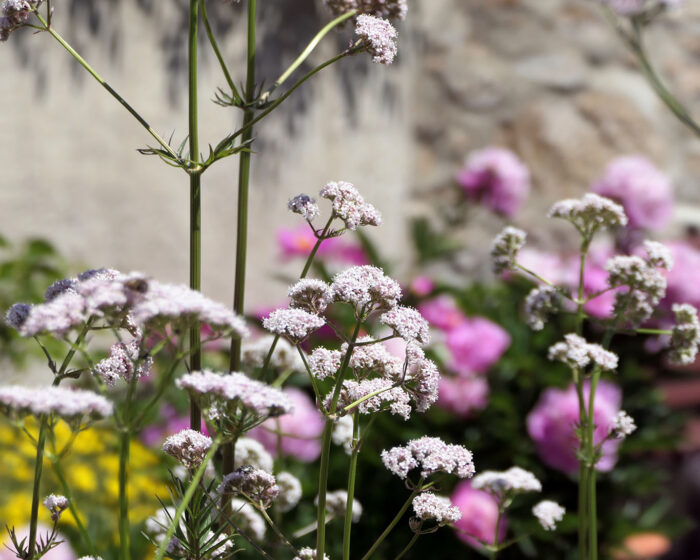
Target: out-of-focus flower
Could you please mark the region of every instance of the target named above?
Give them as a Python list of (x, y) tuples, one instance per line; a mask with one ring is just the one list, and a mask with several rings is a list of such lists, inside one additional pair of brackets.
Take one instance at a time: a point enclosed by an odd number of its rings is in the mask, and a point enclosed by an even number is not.
[(617, 13), (622, 16), (632, 16), (640, 13), (654, 6), (660, 6), (668, 8), (672, 8), (680, 5), (684, 0), (598, 0), (602, 3), (608, 5)]
[(391, 18), (404, 19), (407, 12), (407, 0), (324, 0), (325, 5), (337, 16), (341, 15), (355, 9), (359, 13), (365, 13), (380, 17)]
[[(629, 227), (655, 231), (662, 230), (667, 224), (673, 210), (674, 203), (673, 188), (669, 177), (657, 168), (643, 156), (632, 155), (617, 158), (608, 165), (602, 178), (592, 185), (592, 191), (620, 203), (624, 208), (629, 221)], [(612, 0), (618, 4), (644, 4), (643, 0)]]
[(627, 225), (628, 220), (623, 207), (610, 199), (593, 193), (588, 193), (579, 199), (566, 199), (556, 202), (549, 211), (548, 217), (564, 219), (572, 223), (585, 239), (590, 241), (598, 231)]
[(542, 527), (547, 531), (552, 531), (556, 529), (556, 523), (562, 520), (565, 513), (565, 508), (550, 500), (543, 500), (534, 506), (532, 510), (533, 514), (537, 519)]
[[(277, 232), (277, 239), (278, 245), (284, 258), (302, 257), (307, 258), (318, 240), (309, 226), (304, 223), (295, 228), (280, 228)], [(361, 265), (369, 263), (363, 248), (359, 244), (347, 241), (339, 236), (323, 240), (316, 255), (317, 260), (328, 262), (333, 261), (353, 265)]]
[(435, 281), (428, 276), (422, 275), (423, 276), (418, 276), (413, 279), (410, 284), (410, 292), (414, 295), (420, 297), (426, 297), (432, 293), (436, 286)]
[(542, 488), (541, 483), (531, 472), (516, 466), (504, 471), (493, 471), (489, 470), (480, 472), (472, 481), (472, 487), (476, 489), (486, 491), (497, 497), (501, 501), (516, 494), (532, 492), (541, 492)]
[[(458, 507), (462, 515), (460, 520), (455, 523), (457, 537), (471, 546), (477, 548), (482, 548), (481, 542), (493, 543), (498, 515), (498, 502), (496, 498), (485, 491), (474, 489), (470, 481), (462, 481), (456, 487), (451, 497), (451, 501), (454, 506)], [(507, 522), (504, 516), (500, 522), (499, 539), (503, 540), (506, 535)]]
[(321, 449), (320, 436), (324, 427), (324, 420), (311, 399), (304, 391), (291, 387), (283, 390), (294, 406), (293, 412), (265, 422), (260, 426), (252, 431), (248, 435), (260, 441), (273, 456), (277, 456), (278, 431), (284, 434), (281, 438), (281, 450), (283, 455), (290, 456), (304, 462), (314, 462), (320, 455)]
[(495, 212), (511, 217), (515, 215), (522, 205), (530, 190), (530, 175), (527, 168), (514, 153), (506, 149), (495, 147), (492, 147), (473, 152), (469, 155), (464, 167), (457, 175), (457, 181), (469, 199), (482, 204)]
[[(579, 464), (576, 455), (579, 443), (574, 430), (579, 420), (579, 402), (574, 384), (564, 390), (553, 388), (545, 389), (538, 402), (527, 418), (528, 433), (535, 443), (539, 455), (543, 462), (553, 468), (569, 474), (576, 473)], [(621, 392), (618, 387), (606, 381), (600, 381), (596, 390), (593, 424), (595, 424), (594, 441), (596, 445), (604, 441), (613, 429), (615, 418), (620, 409), (621, 399)], [(602, 457), (596, 466), (597, 470), (604, 472), (610, 471), (616, 463), (619, 440), (606, 440), (602, 445)], [(586, 384), (584, 391), (586, 403), (591, 388)]]
[(509, 334), (498, 325), (485, 318), (475, 317), (467, 319), (447, 333), (445, 340), (446, 345), (451, 355), (448, 367), (459, 375), (466, 376), (477, 373), (484, 373), (498, 361), (509, 347), (511, 340)]
[(674, 262), (673, 268), (666, 273), (667, 285), (666, 297), (662, 303), (665, 308), (670, 309), (673, 303), (688, 303), (696, 307), (700, 307), (700, 284), (697, 280), (700, 276), (700, 250), (685, 242), (666, 243), (670, 251)]
[(481, 376), (472, 376), (451, 378), (442, 376), (439, 381), (439, 397), (437, 405), (442, 408), (453, 413), (462, 418), (468, 418), (475, 412), (482, 410), (487, 406), (489, 394), (489, 386), (487, 381)]
[(624, 439), (633, 433), (637, 428), (633, 418), (624, 411), (622, 410), (615, 416), (612, 434), (616, 439)]
[[(62, 543), (58, 546), (49, 550), (46, 554), (41, 557), (45, 560), (76, 560), (77, 555), (72, 548), (68, 540), (59, 532), (56, 539)], [(17, 556), (12, 551), (7, 548), (13, 546), (5, 530), (3, 537), (0, 541), (0, 560), (17, 560)], [(17, 537), (20, 542), (25, 538), (28, 542), (29, 534), (29, 525), (16, 528), (16, 533)], [(41, 523), (37, 526), (37, 534), (43, 538), (51, 534), (51, 528)]]
[(466, 316), (457, 305), (453, 297), (446, 295), (442, 295), (421, 303), (418, 307), (418, 309), (425, 319), (434, 327), (441, 330), (448, 331), (460, 325), (466, 320)]
[(506, 226), (494, 239), (491, 244), (490, 252), (492, 261), (493, 270), (495, 274), (500, 274), (512, 270), (516, 267), (516, 261), (519, 252), (525, 245), (527, 234), (523, 231), (517, 228), (510, 226)]
[(672, 310), (676, 317), (676, 323), (673, 327), (670, 341), (671, 349), (669, 356), (671, 362), (678, 365), (687, 365), (692, 364), (695, 360), (700, 342), (700, 323), (698, 320), (698, 312), (696, 308), (689, 304), (673, 304)]

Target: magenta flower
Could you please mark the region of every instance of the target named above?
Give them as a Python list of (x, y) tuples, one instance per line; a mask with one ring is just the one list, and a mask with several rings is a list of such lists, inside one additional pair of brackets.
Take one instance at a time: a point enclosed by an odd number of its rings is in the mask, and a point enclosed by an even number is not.
[(489, 386), (487, 381), (482, 377), (475, 376), (465, 377), (457, 377), (453, 378), (442, 376), (439, 380), (439, 398), (437, 404), (439, 407), (453, 413), (462, 418), (469, 418), (474, 412), (482, 410), (487, 406), (489, 394)]
[(500, 359), (510, 345), (511, 340), (509, 334), (498, 325), (485, 318), (477, 317), (466, 319), (461, 323), (447, 332), (445, 340), (446, 345), (451, 355), (449, 366), (451, 370), (462, 376), (484, 373)]
[(450, 296), (442, 295), (419, 304), (418, 309), (425, 319), (434, 327), (446, 331), (448, 331), (460, 325), (466, 320), (466, 316), (458, 307), (454, 299)]
[(530, 190), (530, 175), (527, 168), (514, 153), (506, 149), (494, 147), (490, 147), (470, 154), (463, 169), (457, 174), (457, 181), (469, 199), (482, 204), (495, 212), (511, 217), (520, 209)]
[(302, 390), (291, 387), (284, 390), (294, 406), (293, 413), (283, 415), (275, 419), (269, 419), (260, 426), (249, 432), (250, 436), (261, 442), (264, 446), (273, 456), (277, 456), (278, 436), (275, 432), (279, 431), (284, 434), (281, 439), (281, 450), (283, 455), (293, 457), (303, 462), (313, 462), (320, 456), (321, 450), (320, 436), (324, 428), (325, 423), (321, 414), (317, 409), (310, 397)]
[(698, 279), (700, 275), (700, 250), (689, 243), (683, 242), (666, 244), (671, 252), (674, 262), (674, 266), (667, 274), (667, 290), (664, 305), (670, 310), (672, 303), (689, 303), (696, 307), (700, 307), (700, 283)]
[(425, 297), (431, 294), (434, 290), (436, 285), (434, 280), (427, 276), (417, 276), (411, 281), (410, 288), (410, 292), (415, 295), (419, 297)]
[[(579, 405), (575, 386), (573, 384), (566, 390), (551, 388), (544, 391), (535, 407), (527, 417), (527, 426), (529, 435), (535, 442), (538, 454), (544, 463), (553, 468), (568, 474), (574, 474), (580, 466), (575, 454), (579, 444), (574, 429), (579, 420)], [(606, 438), (613, 426), (615, 417), (620, 410), (621, 400), (621, 392), (618, 387), (608, 381), (600, 381), (596, 392), (594, 418), (595, 425), (594, 440), (597, 445)], [(610, 471), (616, 463), (619, 440), (609, 440), (602, 445), (602, 457), (596, 466), (597, 470), (604, 472)], [(586, 385), (584, 393), (587, 403), (590, 387)]]
[(620, 157), (614, 160), (608, 165), (602, 178), (591, 186), (592, 191), (598, 194), (612, 199), (622, 204), (629, 219), (629, 227), (653, 230), (661, 230), (666, 226), (673, 210), (674, 203), (673, 188), (669, 177), (653, 165), (649, 160), (642, 156), (633, 155)]
[[(301, 224), (295, 228), (280, 228), (277, 232), (278, 245), (284, 258), (308, 257), (317, 241), (313, 232), (307, 224)], [(368, 259), (364, 250), (359, 244), (347, 242), (338, 237), (323, 240), (315, 257), (321, 260), (330, 260), (348, 264), (357, 265), (368, 264)]]
[[(482, 548), (482, 542), (493, 543), (495, 534), (498, 515), (498, 503), (495, 497), (484, 491), (472, 488), (471, 481), (462, 481), (456, 487), (450, 499), (453, 505), (460, 509), (462, 516), (455, 524), (457, 537), (471, 546), (478, 549)], [(499, 532), (499, 540), (503, 540), (506, 535), (506, 520), (502, 517)]]

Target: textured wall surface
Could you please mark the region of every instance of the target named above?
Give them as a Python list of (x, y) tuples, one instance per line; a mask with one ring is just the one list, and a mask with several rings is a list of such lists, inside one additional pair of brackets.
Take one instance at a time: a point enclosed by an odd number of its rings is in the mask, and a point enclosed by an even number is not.
[[(700, 166), (700, 145), (660, 104), (596, 6), (585, 0), (413, 0), (408, 20), (401, 27), (400, 63), (388, 68), (373, 66), (365, 56), (343, 62), (300, 91), (299, 95), (258, 129), (251, 200), (251, 304), (273, 304), (284, 295), (284, 286), (269, 277), (277, 271), (274, 229), (296, 222), (285, 210), (286, 198), (301, 191), (315, 191), (329, 179), (354, 181), (386, 215), (380, 238), (390, 240), (389, 251), (408, 266), (410, 257), (404, 233), (406, 215), (436, 215), (435, 206), (449, 206), (452, 177), (468, 151), (494, 143), (514, 148), (533, 170), (534, 194), (519, 220), (523, 226), (538, 222), (548, 204), (557, 197), (583, 192), (611, 158), (634, 151), (645, 154), (671, 174), (685, 206), (679, 207), (677, 223), (695, 221), (696, 179)], [(135, 152), (151, 138), (49, 37), (21, 30), (0, 46), (0, 231), (10, 237), (49, 236), (69, 258), (89, 265), (141, 270), (174, 281), (187, 281), (187, 177)], [(162, 133), (180, 139), (186, 134), (185, 2), (71, 0), (56, 5), (55, 27)], [(236, 161), (218, 164), (204, 176), (204, 289), (211, 295), (228, 301), (233, 277)], [(700, 10), (697, 2), (687, 1), (686, 7), (655, 24), (648, 41), (654, 60), (682, 98), (700, 110)], [(260, 72), (269, 84), (327, 16), (312, 0), (276, 0), (263, 7)], [(202, 143), (213, 142), (232, 129), (240, 115), (209, 102), (217, 86), (224, 83), (212, 56), (204, 56), (201, 74)], [(227, 57), (243, 77), (242, 5), (212, 2), (212, 14)], [(478, 256), (500, 223), (484, 213), (474, 211), (469, 226), (455, 233), (468, 237)], [(340, 50), (348, 41), (347, 29), (343, 37), (326, 39), (314, 58), (318, 62)], [(479, 260), (467, 254), (464, 269), (480, 274)]]

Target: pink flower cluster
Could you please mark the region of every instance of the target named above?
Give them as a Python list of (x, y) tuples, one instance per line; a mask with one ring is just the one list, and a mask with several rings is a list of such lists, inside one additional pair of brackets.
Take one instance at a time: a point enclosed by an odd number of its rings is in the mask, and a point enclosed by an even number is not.
[(0, 387), (0, 412), (12, 418), (21, 418), (27, 415), (40, 416), (46, 414), (54, 414), (68, 421), (78, 421), (84, 418), (100, 419), (112, 415), (112, 404), (102, 396), (88, 390), (74, 390), (58, 387), (49, 387), (33, 388), (9, 385)]
[(506, 149), (495, 147), (492, 147), (470, 153), (463, 169), (457, 174), (457, 181), (467, 197), (474, 202), (482, 204), (493, 211), (503, 215), (511, 217), (516, 214), (525, 200), (530, 190), (530, 174), (527, 168), (514, 153)]
[(211, 438), (195, 430), (186, 429), (167, 438), (162, 447), (164, 452), (178, 460), (184, 466), (188, 469), (196, 469), (200, 466), (213, 442)]
[(389, 21), (370, 15), (362, 14), (357, 17), (355, 32), (363, 42), (368, 52), (373, 58), (373, 63), (389, 64), (393, 63), (397, 53), (397, 46), (396, 42), (398, 35), (397, 31)]
[(109, 356), (97, 363), (92, 371), (108, 385), (115, 385), (118, 380), (130, 382), (134, 376), (140, 378), (149, 374), (154, 360), (146, 354), (142, 355), (141, 340), (134, 340), (128, 343), (119, 342), (113, 345), (110, 350)]
[[(527, 417), (527, 425), (528, 433), (535, 443), (537, 451), (543, 462), (553, 468), (569, 474), (575, 473), (580, 465), (576, 456), (578, 445), (575, 427), (579, 421), (579, 404), (575, 386), (573, 384), (566, 390), (551, 388), (544, 391), (535, 407)], [(596, 391), (593, 420), (595, 424), (594, 440), (596, 445), (602, 443), (602, 456), (596, 467), (600, 471), (607, 472), (613, 468), (617, 460), (618, 440), (607, 438), (614, 426), (615, 418), (620, 410), (621, 392), (619, 388), (606, 381), (600, 381)], [(589, 400), (590, 388), (588, 384), (584, 388), (585, 401)]]
[(475, 470), (472, 453), (463, 446), (451, 444), (447, 444), (439, 438), (426, 436), (421, 438), (409, 441), (406, 446), (401, 446), (382, 451), (381, 456), (384, 466), (391, 472), (400, 478), (405, 479), (410, 471), (421, 468), (421, 477), (426, 478), (439, 472), (450, 474), (463, 478), (471, 478), (474, 474)]

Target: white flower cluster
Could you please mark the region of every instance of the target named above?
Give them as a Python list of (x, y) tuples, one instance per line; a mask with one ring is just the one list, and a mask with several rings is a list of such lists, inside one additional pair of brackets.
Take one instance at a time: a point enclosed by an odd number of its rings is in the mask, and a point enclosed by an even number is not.
[(408, 307), (400, 305), (385, 313), (380, 317), (380, 321), (385, 325), (391, 327), (396, 334), (408, 342), (416, 342), (422, 345), (427, 345), (430, 341), (430, 328), (428, 323), (423, 317), (418, 310)]
[(565, 514), (566, 510), (556, 502), (549, 500), (543, 500), (534, 506), (532, 511), (542, 527), (547, 531), (552, 531), (556, 529), (556, 523), (562, 520)]
[(700, 323), (698, 320), (698, 313), (696, 308), (689, 304), (674, 304), (671, 310), (675, 313), (676, 323), (672, 329), (669, 357), (670, 362), (680, 365), (687, 365), (691, 364), (695, 361), (700, 341)]
[(65, 496), (59, 495), (51, 494), (44, 499), (43, 504), (50, 512), (51, 519), (55, 524), (60, 519), (61, 515), (69, 506), (69, 500)]
[(600, 345), (592, 343), (588, 343), (585, 339), (578, 335), (572, 333), (565, 335), (565, 341), (557, 343), (550, 347), (548, 356), (550, 360), (561, 361), (571, 368), (581, 370), (590, 366), (596, 366), (605, 371), (614, 371), (618, 365), (618, 357), (613, 353), (604, 349)]
[(328, 284), (318, 279), (302, 279), (290, 288), (288, 292), (288, 296), (290, 300), (290, 307), (301, 309), (313, 314), (319, 314), (324, 312), (329, 304), (332, 300), (332, 293)]
[(310, 222), (314, 220), (319, 215), (320, 211), (315, 199), (305, 194), (300, 194), (289, 200), (288, 205), (288, 209), (292, 212), (301, 215), (306, 220)]
[(398, 50), (397, 43), (398, 33), (394, 27), (389, 21), (370, 15), (362, 14), (357, 17), (355, 32), (363, 42), (368, 52), (373, 58), (373, 63), (388, 64), (393, 63)]
[(335, 445), (338, 445), (343, 447), (346, 454), (351, 455), (353, 448), (353, 417), (348, 415), (346, 416), (342, 416), (335, 421), (334, 424), (332, 434), (332, 440)]
[(352, 305), (358, 314), (366, 314), (373, 309), (381, 309), (388, 310), (395, 307), (402, 295), (401, 287), (396, 281), (385, 275), (381, 269), (370, 265), (362, 265), (349, 268), (335, 276), (331, 285), (331, 290), (334, 302), (340, 302)]
[(548, 317), (560, 309), (561, 301), (560, 295), (555, 287), (546, 285), (535, 288), (527, 295), (525, 302), (525, 310), (526, 322), (533, 330), (538, 331), (543, 329)]
[(102, 360), (95, 365), (92, 372), (99, 377), (108, 385), (115, 385), (119, 379), (129, 383), (134, 377), (138, 378), (146, 376), (150, 373), (153, 363), (153, 359), (141, 351), (142, 340), (134, 340), (126, 344), (119, 342), (113, 345), (110, 349), (109, 357)]
[(565, 219), (573, 224), (585, 239), (590, 240), (598, 230), (627, 226), (628, 220), (623, 207), (610, 199), (593, 193), (587, 193), (580, 199), (565, 199), (554, 204), (548, 213), (548, 217)]
[[(279, 338), (271, 357), (269, 365), (272, 369), (286, 371), (290, 370), (295, 371), (304, 371), (304, 365), (296, 348), (283, 338)], [(269, 350), (273, 343), (275, 337), (269, 335), (265, 335), (252, 340), (247, 340), (242, 343), (242, 359), (243, 363), (252, 368), (261, 367), (267, 357)]]
[(325, 320), (317, 315), (301, 309), (290, 308), (292, 309), (278, 309), (272, 312), (268, 317), (263, 320), (263, 327), (267, 330), (278, 335), (287, 337), (296, 344), (302, 341), (306, 338), (313, 332), (324, 326)]
[(327, 199), (331, 201), (334, 214), (344, 222), (347, 229), (354, 230), (358, 227), (367, 225), (376, 226), (381, 225), (382, 221), (381, 215), (377, 209), (371, 204), (366, 202), (357, 189), (351, 183), (339, 181), (341, 182), (331, 182), (325, 185), (320, 191), (320, 197)]
[(278, 496), (279, 492), (275, 477), (269, 473), (251, 466), (243, 466), (224, 477), (222, 482), (217, 489), (218, 496), (235, 495), (240, 494), (265, 508), (269, 508)]
[(302, 495), (302, 488), (301, 483), (298, 478), (286, 471), (281, 471), (276, 476), (276, 482), (278, 489), (278, 495), (275, 502), (277, 508), (283, 513), (289, 512), (297, 506), (301, 499)]
[(486, 491), (494, 495), (501, 497), (530, 492), (541, 492), (542, 488), (540, 481), (535, 477), (533, 473), (519, 467), (514, 466), (505, 471), (485, 471), (475, 476), (472, 482), (472, 488)]
[(273, 472), (274, 460), (261, 443), (252, 438), (242, 437), (236, 441), (234, 469), (247, 465), (269, 472)]
[[(341, 518), (345, 516), (347, 509), (347, 504), (348, 494), (346, 490), (337, 490), (326, 493), (326, 510), (328, 514), (335, 518)], [(357, 523), (362, 516), (363, 508), (360, 502), (354, 497), (353, 502), (352, 522)], [(314, 502), (318, 506), (318, 495)]]
[[(304, 547), (298, 551), (298, 555), (293, 558), (293, 560), (318, 560), (318, 555), (317, 550), (308, 547)], [(324, 560), (330, 560), (329, 556), (324, 553)]]
[(0, 412), (13, 418), (21, 418), (27, 415), (39, 416), (45, 414), (54, 414), (68, 421), (81, 421), (85, 418), (92, 419), (101, 419), (112, 414), (112, 404), (102, 396), (87, 390), (74, 390), (58, 387), (49, 387), (33, 388), (9, 385), (0, 387)]
[(250, 503), (242, 499), (234, 497), (231, 501), (231, 517), (234, 522), (245, 534), (249, 535), (258, 542), (262, 542), (265, 536), (267, 525), (264, 519), (253, 507)]
[(463, 446), (451, 444), (447, 444), (439, 438), (425, 436), (421, 438), (409, 441), (406, 446), (401, 446), (382, 451), (381, 455), (382, 461), (386, 468), (401, 479), (405, 479), (410, 471), (417, 468), (421, 468), (421, 477), (425, 478), (438, 472), (443, 472), (449, 474), (454, 474), (460, 478), (469, 478), (473, 476), (475, 471), (472, 453)]
[(441, 526), (453, 523), (460, 520), (462, 516), (461, 511), (456, 507), (452, 505), (449, 498), (437, 495), (431, 492), (425, 492), (415, 497), (412, 502), (413, 509), (417, 517), (422, 520), (434, 520)]
[(211, 438), (195, 430), (185, 429), (178, 433), (168, 437), (165, 441), (162, 446), (163, 451), (177, 460), (185, 467), (190, 470), (196, 469), (200, 466), (213, 442)]
[(311, 372), (317, 379), (322, 380), (330, 377), (334, 377), (340, 368), (343, 356), (343, 352), (336, 350), (332, 350), (322, 347), (316, 347), (307, 359)]
[(490, 251), (494, 273), (499, 274), (515, 268), (517, 255), (525, 244), (526, 238), (526, 233), (518, 228), (508, 226), (493, 240)]
[(637, 428), (633, 418), (627, 414), (624, 410), (618, 412), (613, 421), (612, 436), (617, 439), (623, 439), (631, 435)]

